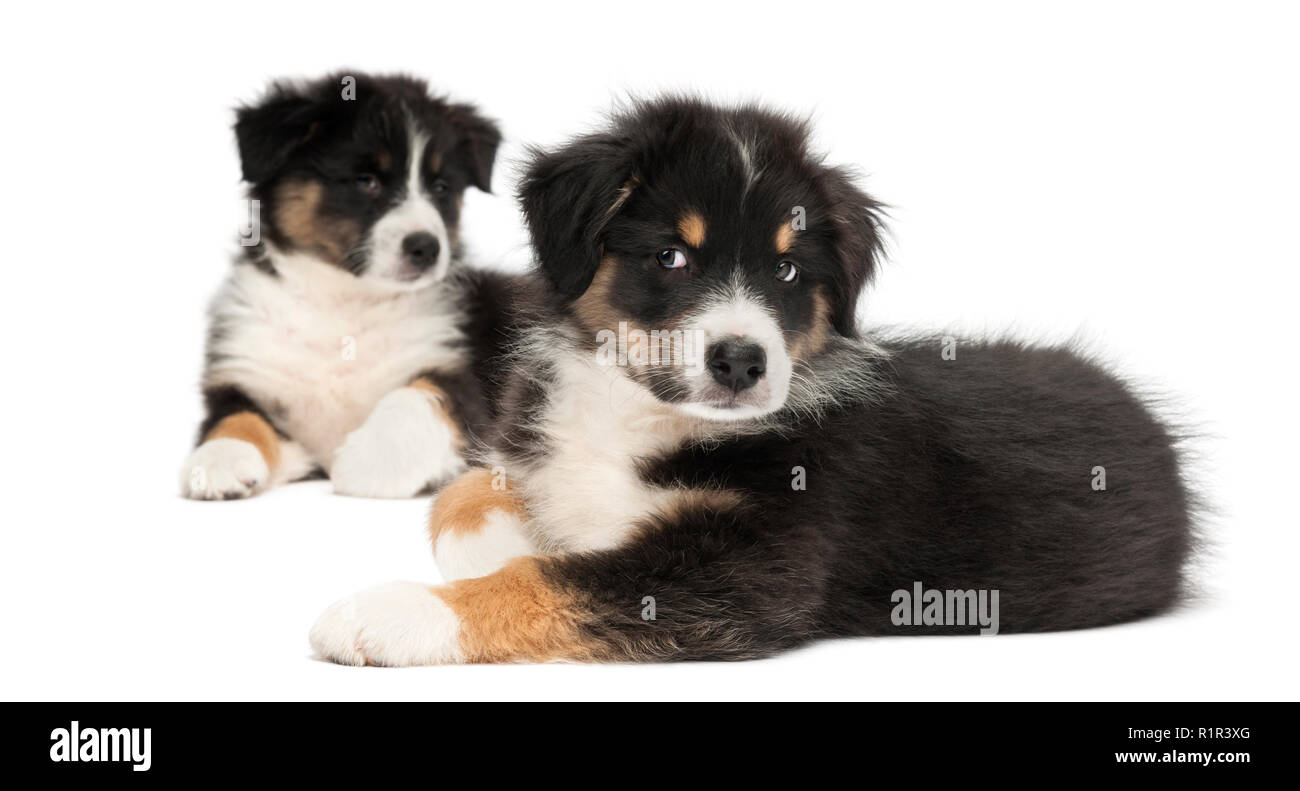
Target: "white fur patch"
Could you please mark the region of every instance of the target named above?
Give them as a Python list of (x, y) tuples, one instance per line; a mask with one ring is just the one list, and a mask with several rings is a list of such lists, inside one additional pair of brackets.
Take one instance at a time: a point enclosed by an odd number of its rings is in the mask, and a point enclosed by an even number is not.
[(460, 366), (458, 314), (454, 287), (440, 283), (415, 290), (397, 292), (307, 256), (272, 253), (270, 259), (278, 274), (269, 274), (249, 265), (237, 266), (210, 308), (214, 333), (208, 350), (215, 360), (204, 375), (205, 387), (235, 386), (269, 410), (274, 424), (301, 445), (309, 460), (326, 469), (346, 436), (364, 422), (382, 397), (406, 385), (424, 371)]
[(440, 484), (461, 473), (467, 467), (457, 448), (457, 436), (438, 414), (442, 408), (435, 397), (427, 391), (412, 387), (402, 387), (383, 397), (363, 424), (348, 435), (338, 450), (328, 471), (336, 493), (361, 497), (394, 498), (414, 496), (431, 484)]
[(435, 560), (445, 582), (461, 579), (486, 576), (500, 569), (512, 558), (534, 554), (534, 548), (526, 536), (522, 520), (514, 514), (495, 508), (483, 515), (480, 529), (472, 532), (446, 531), (439, 535), (434, 548)]
[(743, 138), (739, 132), (729, 125), (726, 129), (729, 136), (736, 147), (741, 163), (744, 180), (744, 184), (741, 197), (742, 203), (761, 174), (754, 161), (753, 145)]
[(277, 485), (298, 480), (316, 470), (317, 466), (302, 445), (290, 440), (280, 440), (280, 457), (277, 466), (271, 473), (271, 486)]
[(529, 534), (544, 552), (601, 550), (619, 546), (638, 522), (671, 496), (667, 490), (645, 484), (636, 466), (638, 458), (655, 456), (678, 446), (697, 422), (657, 398), (618, 369), (601, 365), (585, 356), (573, 355), (556, 362), (557, 381), (540, 427), (550, 440), (546, 456), (514, 478), (530, 508)]
[(701, 371), (706, 364), (709, 351), (716, 342), (729, 338), (737, 338), (756, 343), (762, 347), (766, 356), (766, 372), (754, 387), (739, 394), (734, 405), (723, 407), (710, 403), (713, 399), (730, 398), (731, 393), (714, 382), (709, 375), (694, 377), (691, 382), (692, 400), (682, 404), (682, 410), (694, 416), (714, 420), (741, 420), (762, 416), (784, 407), (789, 392), (793, 366), (780, 325), (766, 305), (738, 283), (733, 283), (695, 315), (682, 323), (704, 339), (691, 350), (697, 358), (689, 363)]
[(393, 582), (365, 590), (334, 603), (319, 617), (309, 633), (310, 644), (318, 657), (341, 664), (358, 666), (371, 665), (394, 667), (456, 663), (463, 661), (459, 640), (460, 620), (447, 604), (433, 593), (429, 586), (411, 582)]
[(256, 446), (243, 440), (232, 438), (219, 438), (205, 442), (193, 451), (182, 468), (181, 483), (183, 495), (191, 499), (212, 500), (236, 499), (250, 496), (268, 485), (271, 476), (265, 461)]

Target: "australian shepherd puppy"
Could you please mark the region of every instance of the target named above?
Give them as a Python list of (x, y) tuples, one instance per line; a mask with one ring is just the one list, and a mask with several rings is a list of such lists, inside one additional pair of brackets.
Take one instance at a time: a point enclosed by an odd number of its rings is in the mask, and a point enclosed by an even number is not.
[(309, 634), (317, 655), (345, 664), (406, 665), (461, 662), (746, 659), (827, 637), (989, 631), (983, 622), (949, 618), (953, 603), (993, 602), (1000, 631), (1060, 630), (1119, 623), (1159, 613), (1177, 602), (1189, 546), (1189, 509), (1172, 436), (1137, 396), (1107, 371), (1067, 350), (998, 342), (958, 342), (954, 355), (942, 339), (864, 339), (854, 320), (858, 297), (876, 267), (880, 236), (878, 204), (809, 149), (803, 123), (756, 107), (722, 108), (686, 98), (636, 104), (601, 131), (534, 158), (519, 190), (538, 262), (539, 284), (517, 286), (510, 335), (491, 368), (509, 373), (494, 402), (500, 418), (486, 466), (467, 471), (437, 495), (430, 524), (435, 556), (447, 584), (392, 583), (357, 594), (328, 608)]
[(239, 109), (235, 131), (255, 222), (247, 244), (212, 306), (202, 387), (206, 406), (198, 446), (183, 466), (183, 494), (202, 500), (246, 497), (276, 484), (324, 472), (341, 494), (407, 498), (463, 472), (465, 438), (482, 400), (469, 383), (458, 227), (464, 192), (471, 187), (488, 191), (500, 131), (472, 107), (432, 97), (423, 81), (340, 73), (305, 85), (276, 84), (259, 103)]

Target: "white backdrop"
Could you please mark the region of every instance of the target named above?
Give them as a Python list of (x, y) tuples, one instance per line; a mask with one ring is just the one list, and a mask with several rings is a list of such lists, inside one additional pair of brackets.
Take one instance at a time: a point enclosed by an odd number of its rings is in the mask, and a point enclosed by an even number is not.
[[(47, 699), (473, 698), (1294, 699), (1296, 520), (1295, 328), (1300, 119), (1296, 11), (1282, 3), (683, 3), (370, 3), (224, 3), (210, 12), (175, 4), (8, 12), (4, 68), (4, 268), (0, 299), (5, 353), (0, 554), (0, 697)], [(465, 234), (480, 263), (520, 267), (529, 257), (511, 195), (515, 162), (525, 143), (550, 144), (591, 128), (618, 95), (689, 88), (720, 99), (757, 98), (812, 115), (831, 161), (860, 165), (870, 191), (893, 207), (891, 258), (863, 310), (868, 323), (1063, 338), (1079, 334), (1141, 382), (1178, 396), (1188, 420), (1205, 433), (1197, 481), (1217, 505), (1201, 600), (1172, 617), (1098, 631), (998, 638), (888, 638), (825, 643), (768, 661), (729, 665), (460, 667), (395, 670), (339, 668), (310, 660), (305, 633), (319, 611), (337, 597), (388, 579), (437, 580), (422, 530), (425, 501), (377, 502), (333, 497), (323, 482), (288, 487), (246, 502), (192, 503), (178, 498), (177, 474), (198, 422), (203, 311), (234, 250), (240, 191), (229, 109), (277, 76), (308, 76), (341, 67), (412, 72), (500, 119), (508, 138), (491, 195), (468, 198)]]

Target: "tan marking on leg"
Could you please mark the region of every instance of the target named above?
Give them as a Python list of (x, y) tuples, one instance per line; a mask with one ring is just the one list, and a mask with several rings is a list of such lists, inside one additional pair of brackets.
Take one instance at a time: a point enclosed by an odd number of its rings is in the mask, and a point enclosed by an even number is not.
[(441, 402), (447, 397), (445, 391), (428, 379), (423, 377), (419, 377), (410, 382), (410, 386), (433, 394)]
[[(625, 639), (603, 644), (583, 634), (582, 626), (600, 618), (584, 596), (561, 588), (547, 577), (544, 558), (520, 557), (509, 561), (501, 570), (487, 576), (460, 580), (431, 590), (454, 611), (460, 621), (459, 645), (466, 662), (479, 663), (531, 661), (599, 661), (622, 658), (650, 658), (653, 654)], [(672, 492), (656, 513), (665, 520), (677, 520), (689, 512), (726, 510), (742, 505), (742, 497), (734, 491), (718, 489), (683, 489)], [(487, 471), (474, 471), (483, 477)]]
[(579, 661), (593, 658), (594, 646), (583, 644), (578, 628), (584, 613), (573, 596), (560, 590), (546, 579), (539, 558), (521, 557), (511, 561), (501, 570), (484, 577), (459, 580), (449, 586), (434, 588), (433, 592), (449, 605), (461, 621), (459, 641), (465, 661), (477, 663), (523, 661), (541, 662), (561, 659)]
[(455, 438), (454, 444), (457, 451), (464, 451), (465, 443), (462, 427), (456, 420), (452, 413), (452, 402), (446, 391), (424, 378), (417, 378), (409, 384), (413, 388), (428, 393), (433, 396), (436, 402), (434, 406), (435, 415), (452, 433)]
[(440, 535), (444, 533), (476, 533), (482, 528), (484, 518), (491, 510), (500, 510), (526, 521), (528, 515), (523, 500), (502, 481), (501, 488), (494, 488), (495, 476), (488, 469), (476, 468), (465, 472), (446, 486), (437, 494), (430, 514), (429, 527), (430, 537), (435, 546)]
[(275, 190), (276, 201), (275, 220), (279, 230), (294, 246), (332, 262), (339, 262), (359, 238), (359, 229), (355, 221), (321, 218), (319, 212), (324, 193), (323, 186), (317, 181), (299, 179), (285, 182)]
[(275, 470), (280, 460), (281, 454), (280, 441), (274, 430), (266, 420), (254, 412), (247, 411), (230, 415), (222, 420), (204, 437), (204, 441), (222, 438), (229, 438), (245, 441), (255, 446), (261, 454), (269, 470)]
[(787, 253), (792, 247), (796, 237), (796, 232), (791, 222), (784, 222), (778, 228), (775, 237), (775, 246), (778, 253), (783, 254)]
[(685, 214), (679, 219), (678, 228), (682, 240), (692, 247), (699, 248), (704, 245), (706, 238), (706, 224), (703, 217), (697, 212), (692, 211)]
[(815, 356), (824, 349), (829, 340), (831, 328), (831, 306), (823, 288), (819, 287), (812, 293), (813, 309), (813, 316), (809, 326), (796, 335), (789, 348), (791, 358), (807, 360)]

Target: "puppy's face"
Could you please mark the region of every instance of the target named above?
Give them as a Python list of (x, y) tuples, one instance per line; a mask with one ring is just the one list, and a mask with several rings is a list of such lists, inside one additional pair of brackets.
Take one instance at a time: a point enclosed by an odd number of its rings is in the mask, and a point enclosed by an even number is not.
[(807, 151), (805, 127), (782, 116), (752, 108), (726, 110), (687, 100), (666, 100), (646, 105), (619, 119), (609, 133), (583, 138), (554, 154), (538, 156), (523, 185), (522, 197), (543, 272), (569, 301), (569, 311), (602, 362), (615, 365), (661, 400), (695, 416), (724, 420), (752, 418), (778, 410), (786, 403), (792, 381), (836, 334), (853, 336), (856, 297), (871, 273), (878, 244), (875, 202), (854, 188), (842, 172), (824, 167)]
[(459, 248), (458, 225), (464, 191), (472, 185), (487, 192), (499, 136), (497, 128), (466, 106), (450, 104), (430, 96), (423, 82), (405, 78), (373, 78), (357, 74), (351, 89), (342, 76), (327, 78), (303, 87), (277, 87), (261, 104), (239, 110), (236, 128), (245, 180), (252, 184), (252, 197), (261, 201), (260, 219), (264, 235), (282, 251), (306, 254), (365, 279), (400, 289), (419, 288), (444, 277)]

